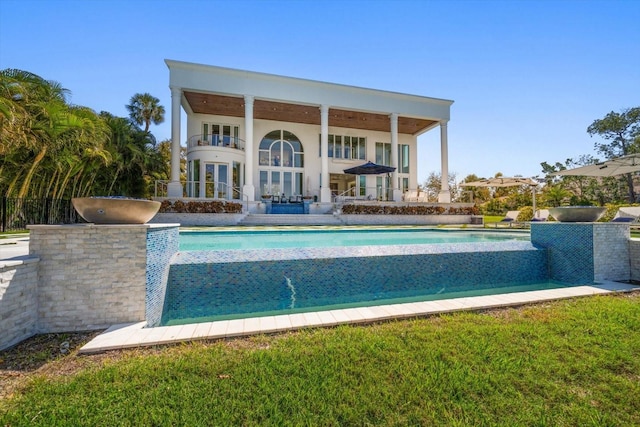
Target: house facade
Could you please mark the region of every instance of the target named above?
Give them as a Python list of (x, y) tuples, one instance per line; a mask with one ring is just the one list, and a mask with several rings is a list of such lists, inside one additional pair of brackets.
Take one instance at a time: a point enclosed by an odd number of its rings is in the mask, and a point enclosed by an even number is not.
[[(172, 149), (171, 178), (167, 188), (167, 196), (173, 198), (190, 197), (249, 201), (260, 200), (262, 195), (277, 195), (287, 199), (308, 196), (323, 204), (331, 204), (337, 197), (345, 195), (370, 199), (401, 201), (403, 192), (418, 186), (417, 165), (418, 135), (440, 128), (440, 156), (443, 177), (448, 175), (447, 145), (447, 126), (453, 101), (205, 65), (169, 60), (165, 60), (170, 72)], [(396, 168), (392, 173), (376, 175), (350, 175), (343, 171), (368, 161)], [(180, 180), (180, 145), (187, 147), (187, 182)], [(451, 198), (444, 178), (438, 202), (449, 203)], [(182, 126), (186, 126), (187, 141), (181, 141)], [(186, 111), (187, 123), (181, 124), (181, 110)]]

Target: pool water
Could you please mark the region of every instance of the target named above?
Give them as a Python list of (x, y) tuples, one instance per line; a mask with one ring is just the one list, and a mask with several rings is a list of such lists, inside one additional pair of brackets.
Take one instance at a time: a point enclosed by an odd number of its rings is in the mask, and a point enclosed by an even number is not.
[(161, 324), (166, 325), (259, 316), (267, 314), (326, 310), (331, 308), (389, 304), (400, 302), (513, 292), (562, 286), (549, 281), (546, 250), (534, 246), (529, 240), (529, 233), (464, 230), (438, 230), (416, 227), (368, 229), (359, 228), (247, 231), (182, 232), (180, 238), (180, 251), (171, 259)]
[(464, 290), (460, 289), (447, 291), (445, 287), (417, 288), (403, 291), (379, 293), (364, 293), (359, 295), (326, 297), (322, 298), (305, 298), (305, 291), (303, 287), (296, 289), (295, 285), (285, 279), (276, 300), (241, 304), (225, 304), (218, 298), (207, 298), (202, 295), (200, 299), (180, 308), (176, 307), (164, 313), (162, 324), (164, 326), (268, 316), (350, 308), (437, 300), (530, 291), (537, 290), (553, 289), (574, 286), (552, 281), (514, 285), (490, 286)]
[(256, 249), (290, 248), (312, 248), (342, 246), (366, 246), (453, 243), (518, 241), (529, 241), (529, 234), (520, 232), (503, 232), (475, 230), (441, 230), (415, 227), (403, 229), (369, 229), (365, 228), (349, 229), (309, 230), (265, 231), (184, 231), (180, 233), (180, 251), (205, 250)]

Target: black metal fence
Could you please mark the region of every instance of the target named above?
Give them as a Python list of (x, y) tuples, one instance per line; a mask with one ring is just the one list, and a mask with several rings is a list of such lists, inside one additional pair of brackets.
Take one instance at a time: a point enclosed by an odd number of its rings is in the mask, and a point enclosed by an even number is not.
[(36, 224), (67, 224), (81, 222), (82, 220), (77, 214), (72, 205), (71, 200), (65, 199), (23, 199), (2, 197), (0, 204), (0, 232), (27, 230), (27, 225)]

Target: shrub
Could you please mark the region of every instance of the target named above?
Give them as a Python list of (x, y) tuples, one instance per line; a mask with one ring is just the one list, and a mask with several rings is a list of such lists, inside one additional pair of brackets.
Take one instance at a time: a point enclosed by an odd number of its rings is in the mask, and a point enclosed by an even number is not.
[(534, 215), (533, 207), (531, 206), (526, 206), (521, 208), (520, 207), (520, 212), (517, 218), (517, 221), (523, 222), (530, 221), (533, 219)]
[(447, 209), (440, 206), (395, 206), (373, 205), (363, 205), (347, 204), (342, 206), (342, 212), (345, 214), (383, 215), (441, 215), (445, 214), (456, 215), (474, 215), (479, 213), (477, 207), (469, 207), (451, 208)]
[(169, 200), (164, 200), (161, 205), (159, 212), (162, 213), (242, 213), (242, 207), (241, 203), (217, 200), (211, 201), (193, 201), (185, 202), (178, 200), (172, 202)]

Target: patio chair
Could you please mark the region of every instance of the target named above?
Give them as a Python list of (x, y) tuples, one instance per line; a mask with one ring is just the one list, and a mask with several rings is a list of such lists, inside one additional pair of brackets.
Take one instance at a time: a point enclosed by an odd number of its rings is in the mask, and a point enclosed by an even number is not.
[(620, 207), (614, 218), (610, 222), (622, 222), (631, 223), (640, 222), (640, 207)]
[(497, 228), (499, 224), (509, 224), (509, 228), (510, 227), (514, 224), (518, 223), (517, 219), (520, 213), (519, 209), (518, 211), (508, 211), (504, 218), (500, 220), (501, 221), (495, 223), (496, 228)]
[(417, 202), (418, 200), (418, 194), (417, 190), (408, 190), (404, 195), (404, 201), (407, 202)]
[(539, 209), (541, 210), (537, 210), (534, 216), (531, 221), (534, 222), (542, 222), (547, 221), (550, 214), (548, 209)]

